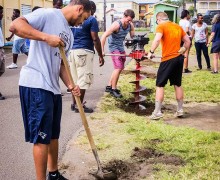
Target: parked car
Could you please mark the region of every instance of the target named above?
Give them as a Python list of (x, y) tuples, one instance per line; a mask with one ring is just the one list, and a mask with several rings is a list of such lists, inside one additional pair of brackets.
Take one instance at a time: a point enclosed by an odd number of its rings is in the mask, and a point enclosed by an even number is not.
[(219, 14), (220, 14), (220, 10), (208, 10), (204, 16), (204, 21), (207, 25), (211, 25), (211, 22), (214, 16), (214, 15)]
[[(203, 23), (204, 21), (207, 25), (211, 25), (211, 22), (214, 16), (215, 15), (219, 13), (220, 15), (220, 10), (207, 10), (207, 11), (203, 17), (204, 18)], [(191, 20), (192, 24), (196, 23), (197, 21), (197, 17), (193, 17)]]

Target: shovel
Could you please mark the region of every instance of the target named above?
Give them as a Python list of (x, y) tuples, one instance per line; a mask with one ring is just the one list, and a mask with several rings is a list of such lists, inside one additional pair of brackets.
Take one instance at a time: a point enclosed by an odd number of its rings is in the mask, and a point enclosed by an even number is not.
[[(79, 110), (83, 125), (85, 129), (90, 145), (94, 156), (96, 160), (98, 166), (98, 170), (96, 172), (92, 172), (89, 174), (91, 174), (97, 178), (103, 180), (112, 180), (117, 178), (115, 174), (112, 172), (103, 172), (101, 165), (101, 163), (98, 155), (96, 146), (90, 130), (82, 104), (79, 96), (74, 96), (77, 105)], [(69, 79), (72, 86), (75, 87), (75, 85), (72, 77), (70, 72), (69, 65), (67, 61), (65, 53), (63, 47), (59, 47), (61, 56), (62, 59), (67, 73)]]

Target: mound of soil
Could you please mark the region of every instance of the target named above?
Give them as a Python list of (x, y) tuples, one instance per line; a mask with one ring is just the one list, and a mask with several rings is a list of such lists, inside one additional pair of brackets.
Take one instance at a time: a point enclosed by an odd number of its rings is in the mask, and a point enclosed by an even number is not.
[(130, 161), (114, 160), (111, 161), (103, 167), (104, 170), (113, 172), (117, 177), (118, 180), (134, 180), (144, 178), (152, 175), (154, 171), (158, 171), (158, 170), (154, 165), (158, 164), (162, 164), (169, 165), (169, 171), (174, 171), (178, 169), (178, 166), (182, 166), (184, 165), (184, 161), (179, 157), (172, 155), (166, 155), (162, 153), (158, 152), (151, 148), (139, 149), (141, 148), (136, 147), (133, 151)]

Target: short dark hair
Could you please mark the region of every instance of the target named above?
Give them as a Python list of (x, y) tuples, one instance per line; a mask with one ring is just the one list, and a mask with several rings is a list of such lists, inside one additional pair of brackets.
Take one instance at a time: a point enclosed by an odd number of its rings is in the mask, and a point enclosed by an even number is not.
[(3, 6), (0, 5), (0, 10), (3, 10)]
[(126, 9), (128, 10), (125, 10), (124, 15), (125, 17), (130, 16), (133, 20), (135, 16), (135, 15), (134, 11), (130, 9)]
[(94, 12), (96, 11), (96, 4), (92, 1), (90, 0), (91, 7)]
[(89, 0), (71, 0), (70, 3), (70, 4), (75, 5), (81, 5), (85, 8), (83, 9), (88, 12), (91, 11), (91, 5)]
[(181, 19), (183, 19), (189, 15), (189, 11), (187, 10), (183, 10), (181, 14)]
[(35, 6), (34, 6), (32, 10), (32, 12), (40, 8), (41, 8), (43, 7)]
[(200, 13), (198, 13), (197, 15), (197, 19), (199, 16), (204, 16)]
[(14, 11), (20, 15), (20, 10), (18, 9), (14, 9)]

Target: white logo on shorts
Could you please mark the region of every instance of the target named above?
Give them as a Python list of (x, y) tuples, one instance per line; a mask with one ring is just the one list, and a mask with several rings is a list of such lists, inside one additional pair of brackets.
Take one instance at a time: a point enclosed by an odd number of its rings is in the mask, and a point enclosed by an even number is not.
[(46, 134), (43, 132), (38, 131), (40, 132), (37, 134), (43, 138), (41, 139), (45, 139), (47, 135), (48, 134)]

